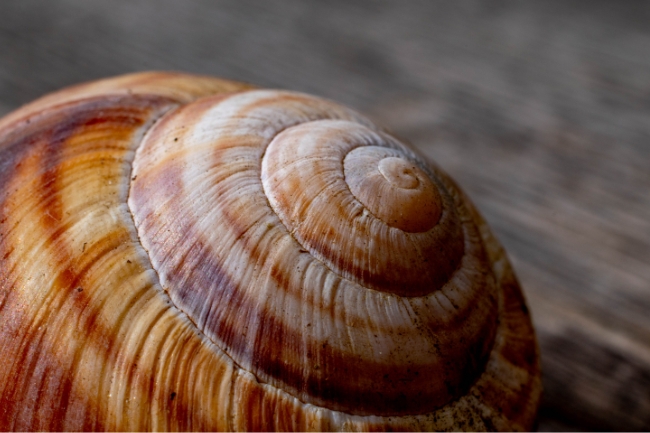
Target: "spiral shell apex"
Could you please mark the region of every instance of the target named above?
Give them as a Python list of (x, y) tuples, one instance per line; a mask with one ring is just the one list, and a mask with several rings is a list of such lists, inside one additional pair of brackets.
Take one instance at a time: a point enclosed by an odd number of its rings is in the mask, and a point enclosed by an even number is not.
[(241, 83), (176, 73), (139, 73), (77, 86), (45, 97), (0, 119), (0, 356), (0, 430), (523, 430), (532, 428), (541, 391), (538, 350), (525, 301), (505, 253), (467, 197), (445, 173), (360, 114), (329, 101), (296, 92), (256, 89)]

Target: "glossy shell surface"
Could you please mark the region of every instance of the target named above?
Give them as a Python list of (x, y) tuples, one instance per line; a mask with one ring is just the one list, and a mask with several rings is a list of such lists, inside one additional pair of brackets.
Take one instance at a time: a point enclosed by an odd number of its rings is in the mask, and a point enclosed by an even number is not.
[(77, 86), (45, 97), (0, 120), (0, 358), (0, 430), (519, 430), (532, 428), (541, 390), (537, 344), (523, 296), (505, 253), (467, 197), (445, 173), (360, 114), (329, 101), (296, 92), (264, 90), (220, 79), (171, 73), (140, 73)]

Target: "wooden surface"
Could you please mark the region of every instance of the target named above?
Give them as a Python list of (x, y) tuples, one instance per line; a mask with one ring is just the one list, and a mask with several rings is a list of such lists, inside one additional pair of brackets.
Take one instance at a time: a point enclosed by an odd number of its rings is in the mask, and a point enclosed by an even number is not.
[(583, 1), (507, 2), (310, 2), (196, 1), (2, 0), (0, 8), (0, 115), (45, 93), (73, 83), (137, 70), (172, 69), (221, 76), (271, 87), (295, 89), (329, 97), (360, 110), (421, 149), (456, 178), (479, 207), (509, 252), (527, 295), (541, 344), (545, 391), (539, 421), (540, 430), (571, 429), (650, 430), (650, 2)]

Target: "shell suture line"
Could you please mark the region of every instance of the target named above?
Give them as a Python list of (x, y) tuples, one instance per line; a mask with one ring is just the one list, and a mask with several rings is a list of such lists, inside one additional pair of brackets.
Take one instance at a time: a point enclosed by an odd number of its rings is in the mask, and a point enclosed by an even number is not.
[[(179, 103), (160, 113), (146, 128), (144, 128), (140, 139), (136, 141), (137, 145), (135, 151), (131, 152), (131, 160), (127, 162), (129, 169), (127, 179), (129, 179), (126, 197), (127, 206), (130, 201), (131, 187), (133, 176), (133, 163), (138, 156), (145, 138), (153, 129), (155, 125), (168, 115), (170, 115), (175, 111), (182, 107)], [(161, 280), (157, 270), (154, 267), (150, 257), (149, 253), (144, 246), (140, 238), (136, 223), (131, 210), (131, 206), (129, 204), (129, 215), (134, 229), (134, 234), (139, 242), (139, 246), (145, 253), (145, 254), (149, 259), (150, 268), (155, 272), (158, 287), (162, 288)]]

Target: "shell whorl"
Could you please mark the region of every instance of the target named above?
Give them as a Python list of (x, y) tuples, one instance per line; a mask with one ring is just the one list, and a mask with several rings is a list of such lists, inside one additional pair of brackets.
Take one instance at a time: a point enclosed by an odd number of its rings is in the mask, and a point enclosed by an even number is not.
[[(17, 377), (16, 385), (0, 385), (0, 400), (9, 404), (0, 427), (64, 429), (333, 429), (382, 428), (401, 429), (478, 428), (530, 428), (539, 395), (539, 373), (535, 341), (517, 283), (501, 249), (474, 208), (450, 178), (401, 142), (351, 110), (325, 100), (294, 92), (247, 89), (244, 85), (216, 80), (162, 74), (124, 78), (74, 90), (64, 101), (42, 100), (1, 122), (0, 150), (6, 155), (0, 213), (2, 224), (0, 282), (5, 290), (0, 312), (11, 311), (12, 320), (2, 322), (2, 354), (29, 361), (30, 368), (0, 366), (0, 378)], [(44, 368), (68, 379), (30, 415), (19, 405), (18, 388), (43, 388), (33, 376), (43, 358), (36, 350), (55, 353)], [(68, 334), (70, 341), (57, 348), (56, 334)], [(39, 319), (22, 332), (29, 315)], [(98, 390), (87, 382), (99, 376)], [(48, 193), (34, 193), (39, 186), (46, 186)], [(75, 336), (77, 327), (89, 335)]]
[[(496, 292), (475, 225), (457, 215), (458, 204), (415, 154), (385, 133), (379, 132), (360, 116), (334, 104), (304, 95), (286, 92), (259, 90), (199, 101), (166, 118), (148, 133), (135, 159), (130, 204), (140, 238), (174, 304), (239, 364), (263, 380), (309, 403), (351, 413), (391, 415), (422, 412), (443, 405), (466, 390), (484, 364), (496, 328)], [(410, 164), (439, 201), (432, 206), (442, 205), (440, 221), (428, 221), (429, 230), (412, 233), (392, 226), (369, 211), (350, 190), (343, 168), (369, 157), (378, 163), (388, 158)], [(376, 207), (401, 207), (387, 194)]]

